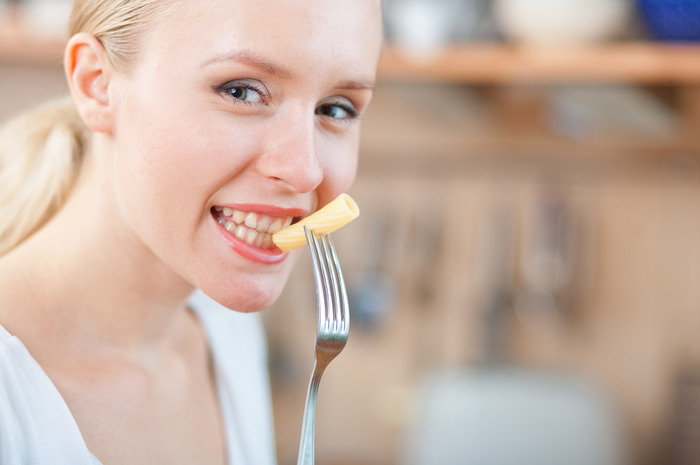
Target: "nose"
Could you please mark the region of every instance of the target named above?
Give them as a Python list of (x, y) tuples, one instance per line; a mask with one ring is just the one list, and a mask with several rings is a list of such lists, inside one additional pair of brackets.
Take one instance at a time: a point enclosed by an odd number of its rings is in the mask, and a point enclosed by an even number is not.
[(315, 126), (315, 116), (313, 111), (304, 111), (302, 108), (276, 115), (264, 146), (264, 151), (258, 159), (256, 164), (258, 170), (264, 177), (286, 184), (292, 191), (302, 193), (311, 192), (319, 186), (323, 179), (324, 173), (322, 165), (319, 159)]

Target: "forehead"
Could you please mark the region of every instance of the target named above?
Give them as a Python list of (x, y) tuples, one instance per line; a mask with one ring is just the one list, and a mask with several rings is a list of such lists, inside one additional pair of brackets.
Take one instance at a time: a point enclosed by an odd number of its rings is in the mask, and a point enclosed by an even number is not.
[(213, 58), (242, 50), (302, 69), (312, 65), (317, 73), (323, 68), (330, 72), (339, 67), (353, 67), (357, 72), (373, 75), (381, 44), (381, 9), (378, 0), (211, 0), (204, 2), (175, 2), (178, 6), (167, 15), (162, 16), (150, 30), (146, 53), (158, 59), (191, 63), (203, 63)]

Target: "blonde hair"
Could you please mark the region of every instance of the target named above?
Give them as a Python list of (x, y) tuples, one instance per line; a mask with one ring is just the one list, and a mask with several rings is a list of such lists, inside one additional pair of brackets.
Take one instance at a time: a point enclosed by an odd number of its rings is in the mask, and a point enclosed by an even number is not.
[[(0, 257), (25, 240), (44, 225), (62, 206), (70, 194), (80, 170), (91, 134), (81, 120), (70, 98), (62, 98), (19, 116), (5, 124), (0, 131)], [(102, 43), (112, 66), (125, 73), (138, 57), (138, 44), (150, 21), (164, 11), (164, 5), (171, 5), (174, 1), (152, 0), (75, 0), (69, 23), (69, 35), (85, 32), (94, 36)]]

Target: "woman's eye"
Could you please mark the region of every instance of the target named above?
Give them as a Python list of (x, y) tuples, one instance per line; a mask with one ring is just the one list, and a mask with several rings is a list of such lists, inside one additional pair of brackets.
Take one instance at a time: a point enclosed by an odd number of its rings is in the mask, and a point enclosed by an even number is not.
[(315, 112), (318, 115), (324, 116), (335, 119), (353, 119), (358, 117), (357, 112), (352, 106), (348, 104), (334, 103), (328, 103), (319, 106)]
[(249, 83), (234, 82), (230, 82), (218, 87), (218, 90), (231, 97), (236, 100), (242, 101), (245, 103), (260, 103), (263, 99), (263, 91), (257, 87)]

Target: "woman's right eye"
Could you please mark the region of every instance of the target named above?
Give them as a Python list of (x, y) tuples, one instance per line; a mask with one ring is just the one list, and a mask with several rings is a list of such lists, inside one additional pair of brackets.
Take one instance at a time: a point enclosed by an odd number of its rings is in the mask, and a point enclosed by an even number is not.
[(237, 101), (240, 101), (247, 104), (261, 103), (264, 98), (264, 92), (261, 88), (249, 81), (245, 80), (246, 81), (231, 81), (217, 87), (216, 89), (227, 97), (230, 97)]

